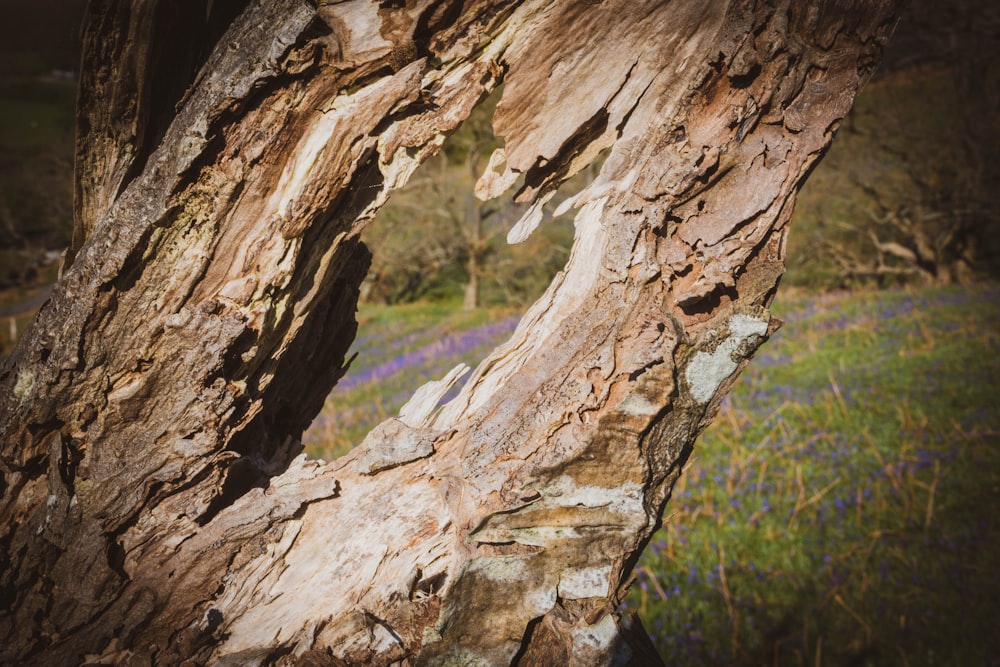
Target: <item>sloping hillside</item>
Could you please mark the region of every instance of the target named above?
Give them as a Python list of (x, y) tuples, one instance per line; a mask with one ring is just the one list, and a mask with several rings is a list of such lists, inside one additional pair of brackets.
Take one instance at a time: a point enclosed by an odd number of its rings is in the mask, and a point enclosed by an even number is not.
[[(1000, 645), (995, 629), (995, 601), (1000, 595), (1000, 495), (1000, 353), (1000, 289), (995, 286), (828, 294), (795, 293), (779, 296), (776, 311), (787, 323), (754, 359), (730, 395), (715, 425), (703, 436), (667, 510), (665, 527), (655, 536), (639, 566), (630, 606), (636, 609), (669, 664), (994, 664)], [(511, 331), (518, 317), (508, 311), (474, 311), (416, 304), (403, 308), (364, 308), (356, 360), (306, 438), (311, 453), (329, 458), (359, 440), (371, 425), (393, 414), (419, 384), (440, 377), (458, 362), (473, 363)]]

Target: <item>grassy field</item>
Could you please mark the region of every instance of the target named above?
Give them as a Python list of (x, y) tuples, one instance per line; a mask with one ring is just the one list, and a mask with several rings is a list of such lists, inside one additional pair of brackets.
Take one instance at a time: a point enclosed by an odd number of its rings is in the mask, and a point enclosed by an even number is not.
[(1000, 289), (973, 290), (898, 291), (785, 299), (776, 309), (788, 324), (761, 352), (730, 395), (715, 425), (703, 436), (667, 510), (668, 518), (641, 561), (631, 601), (669, 664), (1000, 665), (1000, 642), (996, 630), (1000, 589), (1000, 450)]
[[(728, 398), (715, 425), (703, 436), (667, 509), (667, 519), (642, 558), (628, 606), (637, 611), (669, 665), (799, 665), (1000, 665), (997, 600), (1000, 596), (1000, 450), (1000, 288), (982, 287), (814, 295), (782, 295), (774, 309), (787, 323), (761, 351)], [(508, 311), (457, 312), (443, 305), (363, 309), (357, 359), (305, 440), (312, 454), (329, 458), (357, 442), (371, 424), (395, 412), (417, 385), (439, 377), (458, 362), (474, 363), (514, 328), (518, 316)]]
[(373, 425), (397, 413), (416, 388), (429, 381), (439, 379), (460, 362), (473, 367), (513, 331), (519, 318), (518, 312), (510, 309), (482, 309), (464, 311), (455, 303), (418, 304), (393, 306), (371, 306), (362, 309), (358, 316), (359, 334), (352, 349), (358, 354), (347, 375), (334, 390), (304, 439), (310, 454), (328, 460), (346, 452), (362, 438)]

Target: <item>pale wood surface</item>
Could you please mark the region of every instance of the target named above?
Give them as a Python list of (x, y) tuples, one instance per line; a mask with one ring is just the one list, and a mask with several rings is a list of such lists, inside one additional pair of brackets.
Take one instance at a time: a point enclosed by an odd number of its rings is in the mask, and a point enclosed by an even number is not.
[[(616, 613), (636, 557), (654, 529), (693, 443), (749, 356), (777, 325), (767, 309), (781, 273), (793, 197), (880, 56), (895, 7), (891, 0), (795, 3), (493, 0), (403, 3), (274, 1), (213, 3), (198, 29), (163, 1), (100, 0), (91, 7), (81, 100), (76, 245), (63, 279), (0, 377), (2, 451), (0, 525), (2, 662), (79, 665), (85, 655), (120, 664), (605, 664), (626, 653)], [(298, 440), (338, 377), (355, 330), (354, 307), (369, 256), (358, 235), (380, 206), (491, 90), (504, 83), (494, 127), (504, 142), (476, 190), (497, 197), (517, 183), (516, 199), (535, 203), (606, 151), (598, 179), (576, 197), (576, 238), (569, 263), (510, 338), (477, 368), (459, 396), (441, 410), (418, 398), (402, 418), (380, 426), (349, 456), (334, 462), (305, 461)], [(537, 208), (512, 235), (516, 241), (544, 222)]]

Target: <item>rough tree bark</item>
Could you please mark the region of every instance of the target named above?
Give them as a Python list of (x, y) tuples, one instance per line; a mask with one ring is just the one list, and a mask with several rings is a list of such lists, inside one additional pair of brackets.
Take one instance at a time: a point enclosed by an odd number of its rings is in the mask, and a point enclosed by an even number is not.
[[(600, 664), (629, 654), (616, 615), (633, 563), (654, 529), (692, 444), (746, 360), (776, 326), (767, 309), (783, 266), (785, 239), (794, 194), (882, 53), (894, 0), (780, 2), (472, 0), (399, 2), (278, 0), (194, 2), (93, 0), (89, 12), (79, 112), (76, 241), (65, 274), (0, 377), (2, 446), (0, 520), (0, 661), (25, 664)], [(342, 369), (355, 330), (354, 301), (369, 258), (358, 234), (377, 209), (487, 93), (506, 84), (493, 123), (506, 145), (495, 153), (476, 193), (493, 198), (516, 184), (518, 200), (536, 202), (510, 236), (522, 239), (541, 219), (541, 205), (561, 182), (609, 149), (598, 179), (575, 199), (577, 233), (570, 261), (511, 337), (481, 364), (456, 400), (435, 408), (450, 378), (422, 388), (400, 415), (378, 426), (352, 454), (332, 463), (305, 459), (298, 440)]]

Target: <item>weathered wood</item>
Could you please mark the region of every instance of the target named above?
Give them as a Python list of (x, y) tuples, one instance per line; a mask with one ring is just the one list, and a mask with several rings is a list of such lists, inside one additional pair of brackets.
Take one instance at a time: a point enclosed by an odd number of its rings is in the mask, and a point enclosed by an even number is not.
[[(891, 0), (805, 3), (490, 0), (392, 3), (287, 1), (207, 3), (206, 25), (193, 29), (198, 16), (169, 15), (170, 2), (102, 0), (91, 5), (80, 110), (78, 251), (31, 330), (0, 374), (0, 565), (2, 661), (20, 664), (295, 664), (604, 664), (629, 653), (615, 616), (633, 564), (654, 530), (693, 443), (747, 359), (776, 326), (767, 309), (783, 268), (785, 236), (796, 189), (822, 152), (880, 54), (895, 5)], [(437, 410), (434, 386), (347, 456), (331, 463), (305, 460), (298, 439), (343, 371), (344, 355), (355, 333), (354, 307), (369, 256), (358, 235), (381, 205), (501, 81), (506, 85), (493, 123), (505, 146), (493, 156), (476, 192), (495, 197), (519, 181), (517, 199), (537, 204), (511, 234), (516, 241), (542, 222), (540, 205), (570, 176), (608, 150), (598, 179), (577, 196), (576, 238), (569, 264), (525, 317), (511, 339), (485, 359), (457, 398)], [(174, 53), (170, 36), (189, 27), (188, 58), (175, 69), (159, 64)]]

